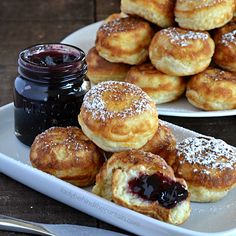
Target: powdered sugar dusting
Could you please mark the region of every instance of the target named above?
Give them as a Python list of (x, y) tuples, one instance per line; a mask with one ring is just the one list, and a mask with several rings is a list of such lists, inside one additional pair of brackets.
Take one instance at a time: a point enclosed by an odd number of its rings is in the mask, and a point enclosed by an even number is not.
[(181, 30), (177, 30), (179, 29), (174, 27), (170, 27), (159, 31), (162, 33), (166, 35), (170, 38), (170, 42), (173, 44), (176, 44), (183, 47), (188, 46), (191, 40), (198, 40), (196, 39), (206, 40), (210, 37), (209, 36), (207, 33), (190, 31)]
[[(149, 104), (151, 104), (151, 99), (138, 87), (134, 85), (125, 82), (111, 81), (107, 81), (98, 84), (88, 91), (84, 98), (83, 105), (86, 111), (91, 113), (93, 119), (98, 120), (105, 121), (114, 117), (118, 117), (123, 119), (129, 117), (142, 113), (149, 110), (153, 110), (153, 107)], [(118, 103), (126, 99), (131, 99), (131, 103), (128, 107), (118, 111), (112, 110), (108, 110), (106, 103), (109, 102), (103, 98), (104, 94), (109, 94), (109, 100), (114, 101)]]
[(123, 18), (118, 18), (108, 22), (102, 25), (99, 29), (99, 31), (101, 31), (107, 35), (108, 36), (113, 33), (119, 33), (128, 31), (136, 29), (138, 24), (140, 24), (141, 20), (137, 18), (133, 17), (127, 17)]
[(222, 35), (221, 42), (224, 46), (228, 46), (230, 44), (228, 43), (232, 43), (236, 44), (236, 36), (235, 38), (236, 34), (236, 30), (234, 30), (230, 32)]
[(214, 81), (221, 81), (225, 80), (227, 81), (236, 82), (236, 75), (233, 73), (228, 72), (220, 69), (214, 68), (211, 68), (207, 69), (204, 73), (203, 71), (204, 76), (205, 76), (210, 79)]
[(43, 151), (48, 151), (48, 149), (50, 150), (59, 146), (64, 146), (68, 150), (81, 151), (89, 151), (86, 140), (87, 138), (84, 139), (82, 133), (79, 128), (75, 127), (71, 127), (69, 126), (67, 127), (52, 127), (46, 130), (37, 136), (35, 140), (36, 145), (41, 147)]
[(222, 140), (213, 138), (199, 137), (192, 137), (186, 139), (182, 142), (177, 145), (177, 156), (184, 156), (184, 161), (185, 161), (191, 164), (198, 164), (207, 168), (208, 169), (219, 169), (221, 170), (229, 168), (230, 169), (236, 169), (236, 153), (234, 149)]

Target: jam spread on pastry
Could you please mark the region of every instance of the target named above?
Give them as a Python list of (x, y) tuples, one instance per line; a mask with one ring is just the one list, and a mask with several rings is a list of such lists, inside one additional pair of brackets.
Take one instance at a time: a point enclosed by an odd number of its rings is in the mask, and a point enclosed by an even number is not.
[(158, 201), (160, 205), (161, 205), (166, 208), (171, 208), (175, 207), (178, 203), (184, 200), (188, 197), (188, 192), (184, 186), (177, 182), (177, 183), (169, 178), (164, 176), (160, 173), (156, 173), (151, 175), (143, 174), (129, 181), (128, 184), (131, 192), (146, 200), (151, 201)]

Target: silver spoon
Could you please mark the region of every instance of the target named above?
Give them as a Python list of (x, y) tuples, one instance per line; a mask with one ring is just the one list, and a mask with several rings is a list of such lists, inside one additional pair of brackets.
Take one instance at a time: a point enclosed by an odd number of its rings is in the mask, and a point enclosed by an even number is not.
[(90, 227), (76, 225), (62, 224), (41, 224), (27, 221), (7, 216), (3, 215), (0, 215), (0, 230), (7, 231), (19, 232), (33, 234), (37, 235), (52, 236), (95, 236), (93, 235), (100, 236), (124, 236), (126, 235), (106, 230)]

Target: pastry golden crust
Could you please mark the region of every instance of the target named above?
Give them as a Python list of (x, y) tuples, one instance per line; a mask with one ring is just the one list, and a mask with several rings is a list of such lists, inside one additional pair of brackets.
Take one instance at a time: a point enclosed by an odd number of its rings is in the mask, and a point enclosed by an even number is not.
[(230, 22), (230, 23), (221, 28), (217, 30), (214, 36), (215, 46), (216, 44), (215, 52), (213, 57), (214, 61), (216, 64), (224, 69), (228, 70), (232, 72), (236, 72), (236, 23), (234, 22)]
[(236, 17), (236, 0), (234, 0), (235, 7), (234, 12), (234, 17)]
[(228, 192), (231, 189), (236, 185), (236, 153), (234, 149), (223, 141), (218, 139), (203, 137), (195, 137), (191, 138), (188, 138), (184, 140), (177, 145), (177, 156), (176, 161), (173, 166), (176, 176), (186, 179), (191, 195), (191, 201), (204, 202), (214, 202), (224, 197)]
[(149, 49), (149, 54), (152, 64), (160, 71), (167, 74), (177, 76), (183, 76), (192, 75), (200, 72), (207, 68), (209, 65), (214, 52), (214, 42), (210, 36), (207, 32), (199, 32), (191, 31), (175, 27), (171, 27), (169, 28), (163, 29), (156, 33), (151, 42)]
[(98, 172), (104, 161), (104, 158), (100, 149), (85, 136), (79, 128), (75, 127), (53, 127), (38, 135), (35, 139), (31, 147), (30, 154), (30, 159), (32, 166), (36, 167), (36, 168), (53, 175), (59, 178), (78, 186), (89, 186), (95, 182), (95, 177)]
[(86, 60), (88, 67), (88, 69), (87, 76), (92, 83), (95, 84), (105, 81), (111, 80), (114, 81), (124, 81), (125, 78), (127, 73), (130, 68), (130, 66), (126, 64), (120, 63), (112, 63), (102, 58), (97, 52), (95, 46), (88, 51), (87, 57), (86, 55)]
[(191, 77), (187, 84), (186, 95), (189, 102), (196, 107), (205, 110), (219, 110), (236, 109), (236, 75), (232, 73), (228, 72), (215, 68), (208, 68), (208, 69), (198, 74)]
[(236, 0), (234, 0), (235, 7), (234, 12), (234, 17), (236, 17)]
[(128, 17), (128, 15), (122, 12), (118, 13), (114, 13), (108, 16), (104, 21), (104, 23), (108, 23), (110, 21), (116, 20), (116, 19)]
[(126, 76), (125, 81), (134, 84), (138, 86), (143, 90), (154, 100), (156, 104), (160, 104), (172, 101), (177, 99), (184, 93), (186, 85), (185, 79), (183, 77), (167, 75), (159, 71), (150, 63), (146, 63), (131, 67)]
[(177, 0), (175, 8), (175, 20), (179, 25), (180, 27), (195, 30), (209, 30), (220, 27), (224, 25), (232, 19), (234, 11), (235, 6), (234, 5), (234, 0), (206, 0), (202, 1), (190, 0)]
[(168, 27), (174, 24), (174, 11), (175, 1), (171, 0), (135, 0), (137, 1), (129, 0), (121, 0), (121, 11), (129, 14), (133, 14), (141, 17), (163, 28)]
[[(182, 224), (189, 216), (190, 212), (189, 195), (187, 191), (187, 186), (184, 180), (182, 179), (175, 178), (172, 168), (160, 157), (151, 153), (135, 150), (113, 154), (111, 158), (105, 163), (96, 178), (96, 185), (94, 186), (92, 191), (96, 194), (113, 201), (121, 205), (139, 212), (172, 224)], [(144, 199), (141, 197), (130, 191), (129, 181), (139, 177), (143, 174), (148, 176), (157, 175), (162, 177), (169, 181), (173, 181), (173, 183), (181, 185), (185, 194), (185, 198), (177, 202), (174, 205), (170, 206), (167, 199), (162, 204), (156, 196), (151, 200)], [(161, 190), (157, 193), (161, 195)]]
[(130, 65), (140, 64), (146, 60), (148, 56), (148, 47), (150, 43), (151, 39), (153, 35), (153, 30), (149, 23), (140, 18), (132, 17), (125, 17), (123, 18), (118, 18), (114, 20), (108, 22), (104, 24), (98, 29), (97, 34), (95, 45), (99, 55), (110, 62), (132, 64)]
[(146, 152), (150, 152), (157, 155), (161, 156), (170, 166), (174, 163), (176, 156), (176, 140), (171, 130), (163, 121), (159, 120), (159, 124), (157, 132), (155, 134), (152, 139), (147, 142), (144, 146), (138, 149)]
[(117, 152), (135, 148), (136, 149), (142, 147), (149, 140), (153, 137), (158, 127), (158, 116), (155, 104), (148, 95), (135, 85), (123, 82), (113, 81), (108, 81), (100, 83), (92, 88), (85, 96), (78, 119), (79, 119), (79, 123), (82, 129), (87, 136), (102, 149), (109, 152)]

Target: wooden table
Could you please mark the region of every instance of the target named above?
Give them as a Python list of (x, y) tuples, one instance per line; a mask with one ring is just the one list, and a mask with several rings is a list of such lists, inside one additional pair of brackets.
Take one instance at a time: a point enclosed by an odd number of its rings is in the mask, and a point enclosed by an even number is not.
[[(120, 5), (120, 1), (116, 0), (95, 0), (91, 1), (85, 0), (17, 0), (0, 0), (0, 106), (12, 102), (12, 90), (13, 82), (17, 74), (17, 63), (18, 53), (23, 49), (33, 44), (47, 42), (60, 42), (65, 36), (82, 27), (97, 21), (103, 19), (110, 14), (119, 11)], [(67, 206), (37, 192), (11, 179), (3, 174), (0, 174), (0, 214), (4, 214), (29, 220), (46, 223), (67, 223), (94, 226), (121, 232), (123, 231)], [(204, 134), (220, 138), (233, 145), (236, 146), (236, 116), (208, 118), (188, 118), (160, 116), (160, 118), (176, 124)], [(6, 232), (0, 232), (1, 236), (12, 235), (24, 235), (22, 234), (14, 234)]]

